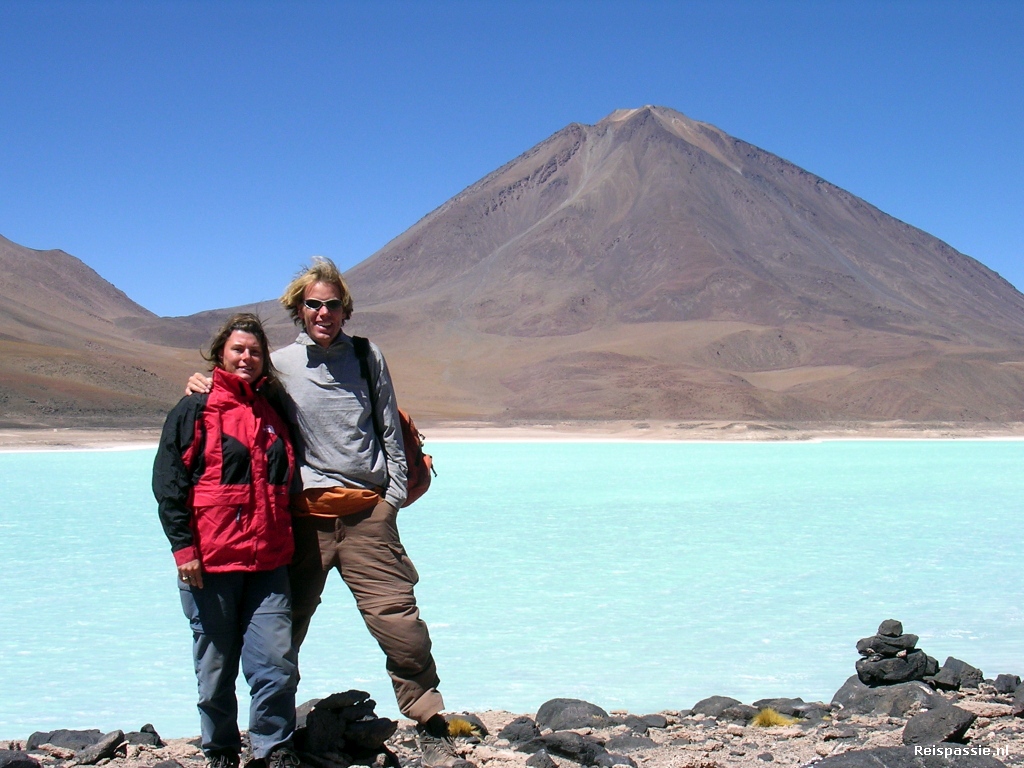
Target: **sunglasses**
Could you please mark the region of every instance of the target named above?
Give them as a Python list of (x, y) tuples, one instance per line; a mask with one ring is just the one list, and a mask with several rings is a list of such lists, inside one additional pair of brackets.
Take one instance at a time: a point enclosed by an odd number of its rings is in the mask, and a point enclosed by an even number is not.
[(324, 301), (316, 299), (307, 299), (302, 303), (306, 308), (312, 311), (319, 311), (323, 306), (330, 312), (336, 312), (342, 308), (343, 303), (341, 299), (331, 299)]

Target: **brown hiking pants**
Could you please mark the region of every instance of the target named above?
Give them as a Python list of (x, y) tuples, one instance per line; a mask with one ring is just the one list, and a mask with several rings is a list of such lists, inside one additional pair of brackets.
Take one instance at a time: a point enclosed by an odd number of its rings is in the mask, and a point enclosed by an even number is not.
[(336, 568), (351, 591), (367, 627), (385, 654), (387, 670), (391, 678), (400, 710), (404, 716), (422, 723), (444, 709), (443, 699), (437, 689), (439, 683), (427, 627), (419, 615), (413, 589), (419, 576), (400, 541), (396, 522), (397, 512), (388, 504), (381, 502), (370, 511), (337, 517), (302, 516), (294, 518), (295, 554), (290, 570), (293, 611), (293, 643), (297, 651), (305, 637), (312, 617), (319, 604), (329, 571)]

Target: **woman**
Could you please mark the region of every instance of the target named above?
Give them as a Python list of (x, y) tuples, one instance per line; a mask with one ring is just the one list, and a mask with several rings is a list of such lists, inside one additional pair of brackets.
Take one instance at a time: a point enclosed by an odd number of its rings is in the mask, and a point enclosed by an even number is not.
[(241, 749), (234, 684), (240, 662), (252, 693), (249, 732), (254, 758), (274, 768), (299, 764), (290, 744), (295, 727), (296, 661), (291, 642), (291, 598), (287, 568), (294, 550), (288, 495), (295, 464), (286, 424), (264, 396), (275, 384), (268, 343), (258, 317), (247, 313), (232, 316), (212, 341), (207, 359), (212, 363), (212, 391), (183, 398), (167, 416), (154, 466), (153, 486), (161, 520), (177, 565), (181, 603), (193, 630), (193, 658), (198, 681), (202, 747), (211, 768), (237, 768)]

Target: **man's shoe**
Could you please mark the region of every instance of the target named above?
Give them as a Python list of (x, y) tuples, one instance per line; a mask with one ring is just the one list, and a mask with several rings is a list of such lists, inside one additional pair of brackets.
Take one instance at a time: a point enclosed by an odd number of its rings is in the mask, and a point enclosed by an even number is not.
[(279, 747), (270, 754), (267, 760), (268, 764), (268, 768), (298, 768), (301, 762), (297, 754), (289, 747)]
[(215, 755), (208, 756), (207, 764), (208, 768), (238, 768), (239, 764), (239, 756), (235, 754), (220, 753)]
[(422, 768), (467, 768), (473, 764), (461, 757), (458, 752), (452, 739), (448, 734), (448, 724), (441, 715), (435, 715), (425, 724), (417, 725), (417, 743), (421, 753), (420, 762)]

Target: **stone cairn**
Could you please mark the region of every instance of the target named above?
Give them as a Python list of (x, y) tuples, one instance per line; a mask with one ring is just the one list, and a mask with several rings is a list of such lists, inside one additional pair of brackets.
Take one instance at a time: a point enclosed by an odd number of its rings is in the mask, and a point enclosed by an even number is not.
[(319, 768), (346, 768), (351, 764), (386, 766), (398, 766), (398, 760), (384, 744), (396, 733), (398, 723), (390, 719), (377, 716), (375, 712), (376, 703), (366, 691), (351, 690), (333, 694), (323, 699), (309, 701), (297, 708), (297, 726), (294, 739), (295, 746), (304, 762)]
[(889, 619), (881, 622), (876, 635), (859, 640), (856, 646), (861, 657), (855, 664), (857, 675), (861, 682), (872, 687), (916, 681), (924, 682), (936, 690), (957, 691), (965, 688), (977, 689), (984, 679), (982, 671), (954, 657), (949, 657), (940, 669), (938, 661), (916, 647), (919, 637), (913, 634), (904, 634), (901, 621)]
[(913, 634), (904, 634), (902, 622), (892, 619), (881, 622), (876, 635), (858, 640), (856, 647), (862, 658), (855, 663), (856, 671), (860, 681), (869, 686), (890, 685), (917, 680), (922, 680), (937, 673), (939, 669), (937, 661), (916, 647), (919, 637)]

